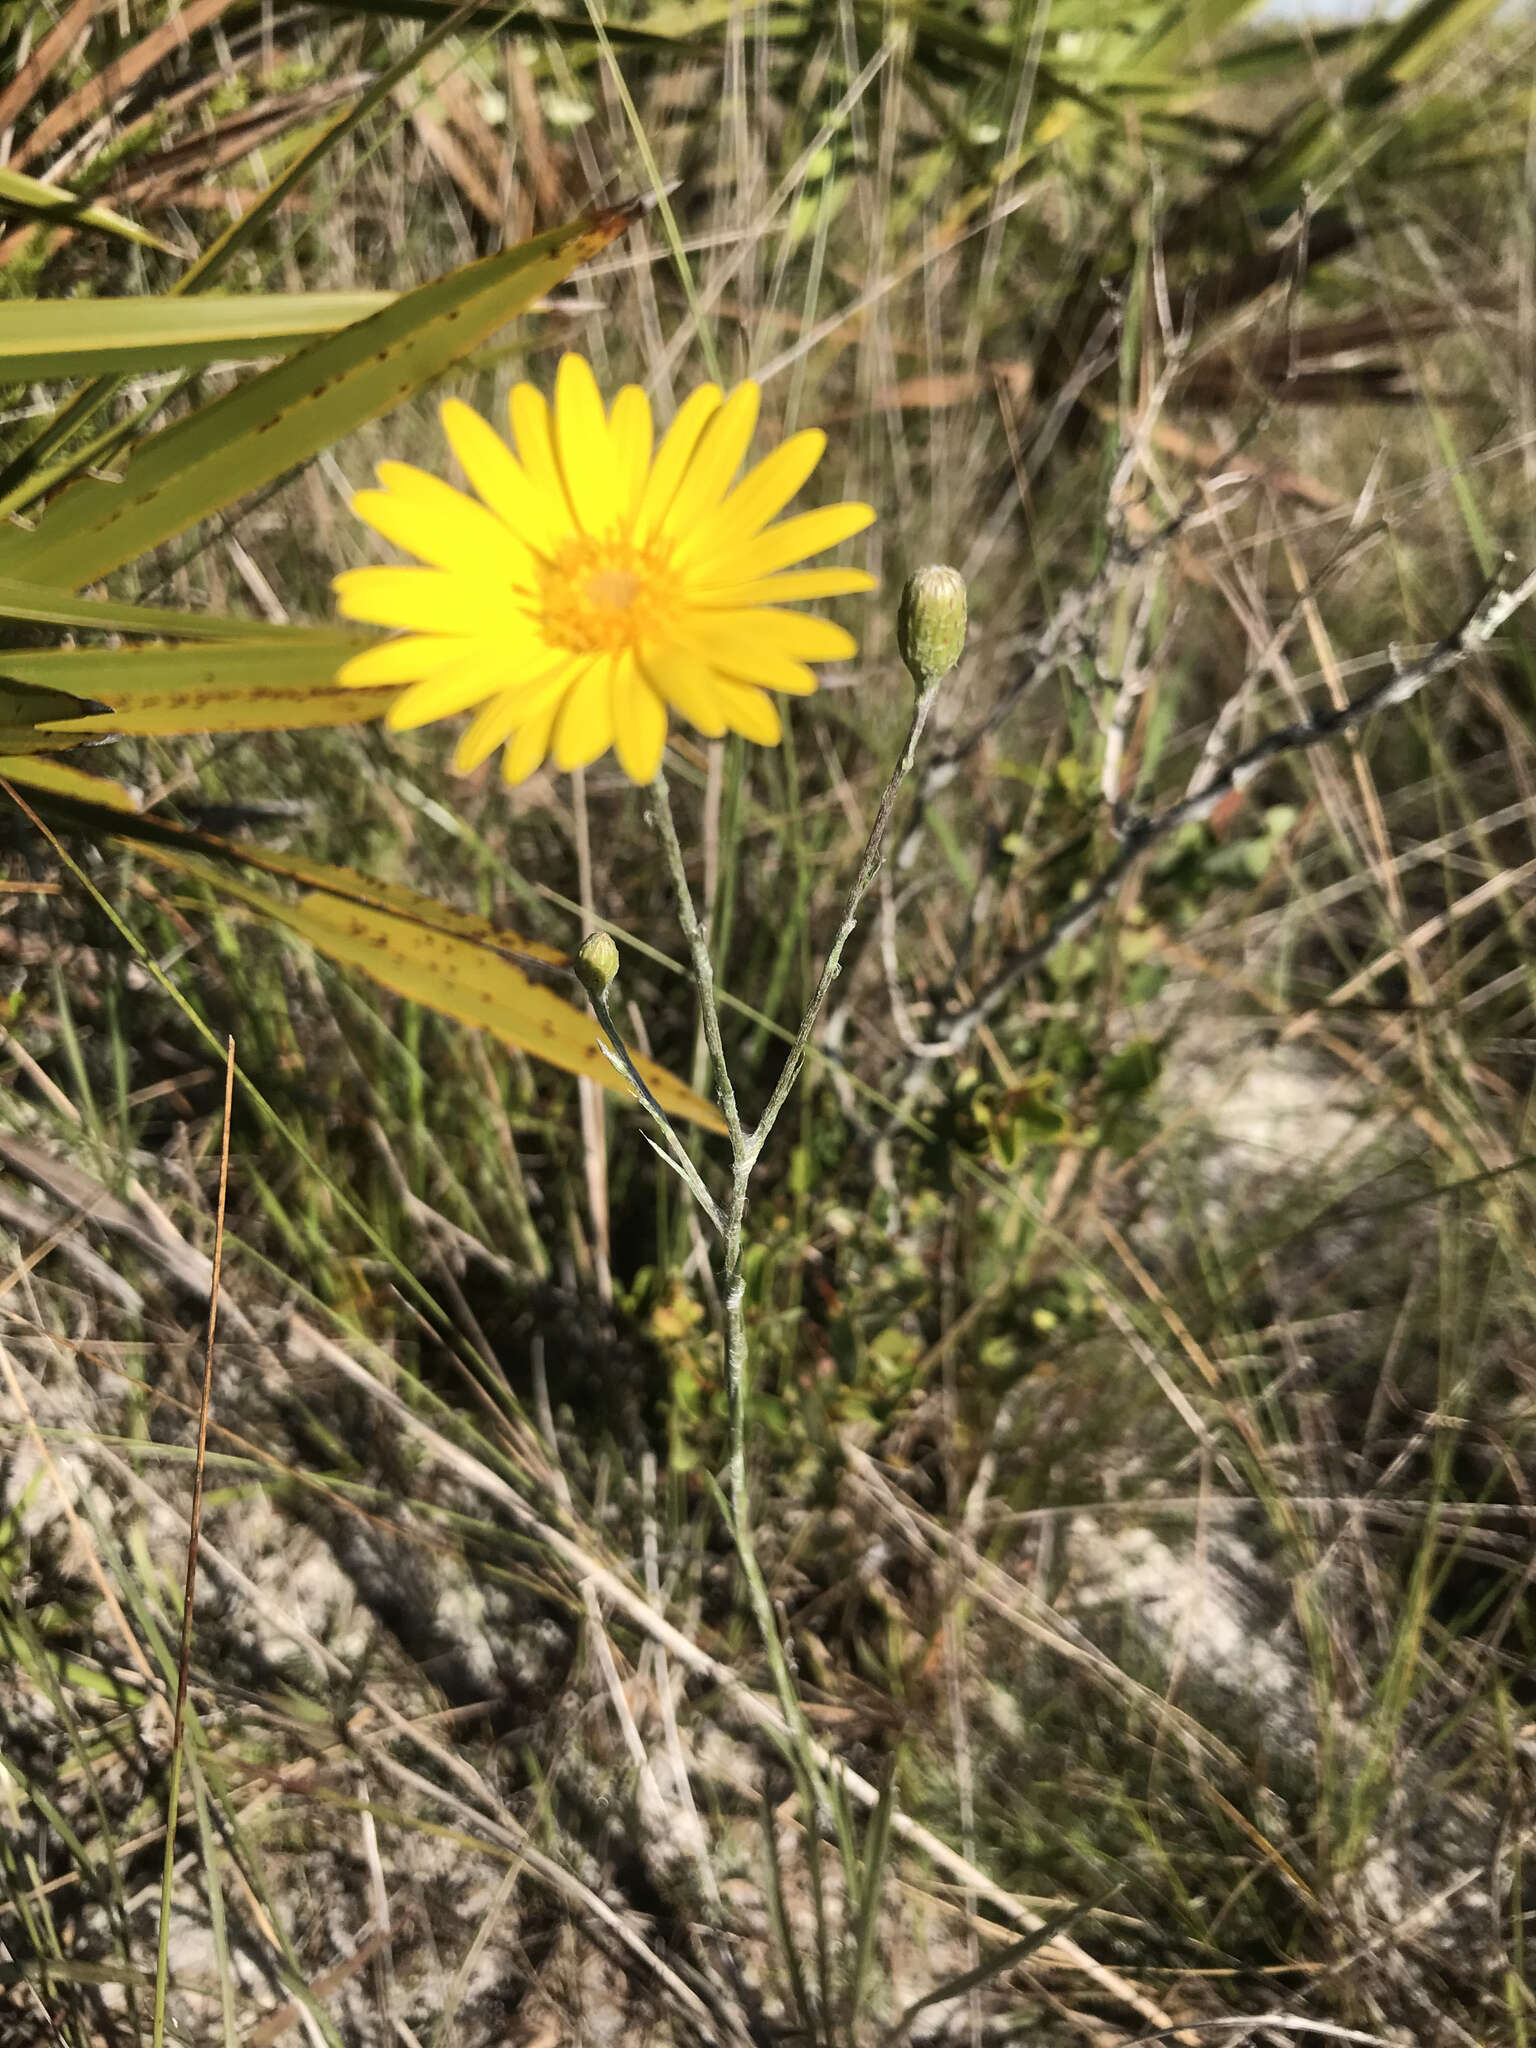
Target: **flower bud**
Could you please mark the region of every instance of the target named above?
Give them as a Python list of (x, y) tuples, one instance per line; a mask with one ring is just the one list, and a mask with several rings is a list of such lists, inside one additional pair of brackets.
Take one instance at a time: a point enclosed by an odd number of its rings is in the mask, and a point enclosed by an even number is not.
[(932, 564), (915, 572), (906, 582), (900, 598), (897, 626), (897, 646), (919, 689), (931, 686), (954, 669), (963, 652), (967, 626), (967, 597), (965, 581), (955, 568)]
[(584, 990), (594, 1002), (604, 996), (616, 977), (619, 969), (618, 949), (612, 937), (603, 932), (595, 932), (584, 940), (575, 958), (574, 971)]

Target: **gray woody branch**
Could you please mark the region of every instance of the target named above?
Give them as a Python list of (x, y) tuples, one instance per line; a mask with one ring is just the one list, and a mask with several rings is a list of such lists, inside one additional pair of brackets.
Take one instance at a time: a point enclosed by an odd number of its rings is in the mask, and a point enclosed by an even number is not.
[(1484, 646), (1536, 591), (1535, 569), (1511, 589), (1496, 584), (1484, 592), (1462, 623), (1417, 661), (1400, 667), (1344, 704), (1273, 731), (1236, 756), (1196, 790), (1159, 812), (1131, 816), (1120, 825), (1120, 851), (1081, 899), (1065, 908), (1036, 940), (1013, 954), (989, 984), (951, 1020), (946, 1035), (913, 1048), (918, 1057), (932, 1060), (960, 1054), (978, 1028), (1006, 1001), (1016, 987), (1060, 945), (1084, 931), (1102, 912), (1131, 868), (1152, 846), (1183, 825), (1207, 819), (1225, 797), (1250, 785), (1275, 759), (1309, 750), (1379, 711), (1408, 702), (1429, 683)]

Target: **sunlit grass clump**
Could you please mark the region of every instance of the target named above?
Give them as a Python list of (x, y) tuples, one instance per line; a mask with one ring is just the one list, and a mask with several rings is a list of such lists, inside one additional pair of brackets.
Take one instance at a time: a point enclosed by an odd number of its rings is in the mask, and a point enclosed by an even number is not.
[(639, 386), (625, 386), (606, 410), (588, 362), (570, 353), (560, 361), (552, 407), (531, 383), (515, 386), (509, 404), (516, 452), (472, 409), (452, 399), (441, 408), (446, 435), (480, 502), (407, 463), (380, 463), (381, 489), (359, 492), (353, 507), (379, 534), (427, 566), (358, 568), (335, 579), (345, 615), (405, 632), (349, 661), (339, 673), (344, 683), (405, 685), (387, 717), (397, 731), (475, 710), (455, 750), (454, 766), (468, 772), (502, 746), (505, 779), (519, 784), (551, 756), (563, 771), (590, 764), (612, 747), (630, 779), (648, 784), (659, 767), (672, 712), (712, 739), (730, 730), (764, 746), (778, 743), (782, 724), (771, 692), (806, 695), (818, 687), (812, 663), (849, 659), (857, 648), (838, 624), (784, 607), (796, 601), (869, 590), (874, 579), (852, 567), (794, 567), (862, 530), (876, 516), (867, 504), (847, 502), (777, 519), (820, 461), (826, 437), (816, 429), (795, 433), (736, 481), (758, 421), (759, 387), (748, 380), (727, 396), (713, 383), (694, 390), (656, 446), (650, 403)]

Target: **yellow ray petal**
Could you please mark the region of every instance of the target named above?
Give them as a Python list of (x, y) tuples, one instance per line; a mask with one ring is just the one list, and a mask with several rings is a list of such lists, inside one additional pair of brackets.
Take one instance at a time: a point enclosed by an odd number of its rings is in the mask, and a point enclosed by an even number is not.
[(723, 675), (731, 680), (755, 685), (792, 695), (812, 695), (819, 686), (819, 680), (814, 671), (803, 663), (771, 648), (764, 647), (749, 651), (734, 647), (728, 655), (707, 649), (707, 658), (716, 663)]
[(716, 672), (706, 660), (677, 648), (669, 648), (646, 655), (642, 664), (645, 674), (658, 695), (701, 733), (710, 738), (718, 738), (726, 731), (726, 724), (716, 687)]
[(819, 678), (806, 663), (762, 638), (710, 628), (707, 614), (699, 614), (674, 629), (673, 644), (709, 665), (725, 679), (795, 695), (810, 695), (819, 687)]
[(453, 492), (454, 488), (439, 477), (413, 464), (386, 458), (375, 465), (375, 473), (381, 488), (393, 492), (404, 500), (431, 505), (442, 493)]
[(507, 784), (515, 787), (527, 780), (542, 764), (548, 752), (552, 729), (563, 701), (562, 695), (554, 694), (544, 708), (533, 713), (513, 734), (503, 754), (502, 773)]
[(739, 609), (762, 604), (774, 604), (869, 591), (877, 587), (877, 579), (865, 571), (837, 566), (792, 571), (747, 583), (711, 585), (690, 588), (690, 603), (711, 610)]
[(350, 658), (337, 672), (336, 681), (344, 685), (373, 686), (417, 681), (463, 655), (471, 644), (458, 637), (412, 635), (382, 642)]
[(509, 399), (509, 414), (517, 449), (523, 468), (536, 485), (573, 517), (555, 453), (549, 407), (542, 393), (532, 384), (520, 383), (513, 387)]
[(847, 502), (808, 511), (771, 527), (743, 545), (730, 559), (731, 572), (743, 581), (759, 579), (843, 541), (871, 524), (876, 515), (871, 507), (863, 503)]
[(590, 764), (609, 748), (613, 740), (613, 719), (610, 658), (593, 658), (562, 698), (552, 737), (556, 766), (564, 772)]
[(752, 657), (767, 650), (805, 661), (845, 661), (857, 655), (857, 642), (843, 627), (821, 617), (784, 610), (754, 608), (699, 615), (699, 634), (727, 668), (736, 668), (739, 655)]
[(701, 522), (696, 536), (679, 536), (678, 560), (690, 562), (700, 575), (707, 574), (709, 567), (760, 531), (802, 487), (816, 467), (825, 448), (826, 435), (813, 428), (794, 435), (757, 464), (726, 497), (707, 522)]
[(521, 690), (505, 690), (489, 698), (480, 708), (457, 742), (451, 760), (452, 769), (458, 774), (468, 774), (480, 766), (517, 728), (526, 706), (526, 693)]
[(450, 444), (471, 484), (490, 509), (530, 547), (547, 556), (570, 531), (569, 511), (562, 496), (554, 494), (536, 484), (491, 425), (461, 401), (449, 399), (441, 407), (441, 421)]
[(461, 713), (494, 694), (525, 681), (501, 647), (481, 643), (475, 650), (408, 688), (391, 703), (384, 720), (391, 731), (405, 731)]
[(635, 518), (635, 537), (642, 541), (650, 538), (668, 511), (682, 477), (707, 422), (723, 403), (720, 387), (707, 383), (693, 391), (681, 406), (663, 438), (645, 484)]
[(711, 527), (722, 498), (743, 461), (756, 426), (760, 400), (759, 387), (749, 379), (738, 386), (707, 423), (663, 521), (663, 529), (681, 546), (703, 522)]
[(534, 630), (528, 613), (515, 603), (509, 590), (474, 578), (431, 568), (369, 567), (344, 572), (332, 580), (342, 616), (380, 625), (471, 637), (494, 635), (523, 639)]
[(633, 783), (644, 786), (653, 780), (660, 765), (666, 739), (667, 723), (666, 707), (641, 671), (633, 654), (626, 652), (614, 664), (612, 683), (614, 742), (620, 764)]
[(614, 401), (609, 426), (614, 453), (617, 492), (622, 520), (632, 517), (645, 483), (652, 455), (653, 423), (650, 402), (641, 386), (629, 385), (621, 388)]
[[(389, 542), (435, 567), (532, 586), (533, 557), (501, 520), (470, 499), (444, 485), (441, 497), (429, 503), (398, 496), (388, 491), (361, 491), (352, 498), (352, 511)], [(396, 465), (380, 464), (381, 472)]]
[(580, 527), (591, 535), (603, 535), (617, 518), (621, 505), (613, 443), (603, 404), (591, 367), (582, 356), (569, 352), (562, 357), (557, 371), (554, 410), (555, 446), (567, 496)]
[(722, 712), (729, 727), (755, 743), (766, 746), (777, 746), (782, 738), (782, 725), (779, 712), (772, 699), (762, 690), (720, 679), (718, 687)]
[(567, 658), (529, 682), (500, 692), (485, 703), (462, 735), (451, 759), (456, 773), (471, 773), (516, 731), (532, 724), (547, 711), (552, 715), (573, 663)]

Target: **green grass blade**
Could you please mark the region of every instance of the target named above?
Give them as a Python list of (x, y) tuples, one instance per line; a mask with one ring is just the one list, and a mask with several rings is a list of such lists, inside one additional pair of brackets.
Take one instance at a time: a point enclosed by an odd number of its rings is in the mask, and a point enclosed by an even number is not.
[[(209, 641), (273, 639), (277, 631), (269, 621), (241, 617), (182, 611), (121, 601), (84, 598), (51, 587), (0, 576), (0, 618), (57, 625), (90, 631), (201, 639)], [(290, 626), (280, 629), (283, 639), (316, 638), (335, 645), (340, 637), (335, 628)]]
[(239, 2038), (235, 2004), (236, 1977), (229, 1946), (227, 1921), (219, 1869), (220, 1845), (212, 1814), (206, 1782), (201, 1772), (192, 1773), (192, 1787), (203, 1862), (210, 1928), (217, 1963), (222, 2027), (225, 2048), (236, 2048)]
[(74, 742), (41, 729), (49, 722), (71, 717), (88, 709), (80, 694), (29, 682), (25, 676), (9, 673), (0, 675), (0, 753), (24, 755), (42, 751), (55, 751)]
[(961, 1997), (1016, 1966), (1041, 1950), (1059, 1935), (1067, 1932), (1087, 1914), (1102, 1907), (1105, 1898), (1092, 1905), (1077, 1905), (1045, 1920), (1038, 1928), (1005, 1948), (972, 1970), (941, 1983), (908, 2006), (887, 2038), (891, 2048), (907, 2039), (913, 2024), (922, 2013), (937, 2005)]
[[(346, 634), (305, 633), (289, 638), (270, 628), (267, 639), (197, 645), (148, 645), (125, 648), (60, 648), (7, 656), (7, 671), (19, 686), (52, 693), (57, 701), (32, 722), (47, 726), (40, 743), (56, 747), (88, 737), (173, 736), (197, 733), (285, 730), (365, 722), (379, 715), (396, 693), (393, 689), (350, 688), (334, 683), (336, 669), (358, 643)], [(31, 751), (0, 730), (0, 751)], [(90, 711), (71, 717), (71, 700), (90, 699)]]
[(0, 304), (0, 382), (22, 383), (68, 376), (137, 373), (174, 368), (201, 368), (222, 361), (262, 359), (291, 353), (307, 342), (369, 317), (396, 302), (397, 294), (380, 291), (224, 294), (187, 299), (161, 297), (25, 300)]
[[(471, 9), (461, 8), (445, 16), (423, 35), (415, 47), (384, 70), (355, 102), (305, 148), (247, 211), (231, 222), (170, 288), (169, 297), (184, 298), (206, 289), (239, 251), (249, 246), (308, 176), (315, 172), (331, 152), (379, 106), (422, 59), (468, 19)], [(103, 409), (120, 386), (118, 377), (99, 377), (84, 385), (0, 474), (0, 503), (6, 511), (27, 503), (53, 486), (43, 468), (52, 452), (65, 445)], [(89, 447), (76, 447), (73, 461), (62, 466), (66, 476), (78, 473), (91, 459)]]
[(165, 241), (108, 208), (86, 202), (64, 188), (42, 182), (12, 168), (0, 167), (0, 208), (55, 225), (90, 228), (173, 256), (176, 252)]
[[(509, 8), (491, 1), (469, 10), (468, 24), (545, 38), (567, 44), (592, 44), (596, 39), (591, 18), (583, 13), (558, 14), (539, 8)], [(691, 27), (671, 34), (654, 28), (603, 24), (610, 42), (673, 57), (710, 47)], [(435, 25), (450, 9), (450, 0), (348, 0), (347, 11), (360, 16), (411, 19)], [(712, 4), (697, 9), (697, 16), (710, 26), (723, 26), (734, 0), (712, 0)]]
[(1346, 105), (1372, 105), (1403, 84), (1427, 72), (1445, 52), (1463, 43), (1493, 10), (1499, 0), (1423, 0), (1407, 14), (1368, 63), (1350, 81), (1345, 94)]
[(895, 1800), (896, 1758), (892, 1759), (880, 1788), (879, 1799), (864, 1836), (854, 1958), (850, 1984), (848, 2018), (853, 2029), (862, 2015), (864, 1992), (874, 1955), (889, 1854)]

